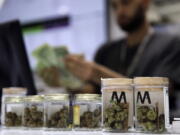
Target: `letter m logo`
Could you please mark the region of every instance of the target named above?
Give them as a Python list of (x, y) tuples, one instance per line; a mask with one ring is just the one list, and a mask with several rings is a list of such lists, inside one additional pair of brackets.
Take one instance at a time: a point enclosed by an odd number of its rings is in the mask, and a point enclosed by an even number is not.
[(145, 91), (143, 96), (142, 97), (141, 92), (138, 92), (137, 95), (137, 104), (139, 101), (143, 104), (144, 104), (146, 100), (150, 105), (151, 103), (151, 101), (150, 96), (148, 91)]
[(125, 103), (127, 103), (126, 96), (125, 92), (121, 92), (119, 96), (117, 93), (118, 92), (113, 92), (112, 95), (111, 100), (113, 101), (117, 101), (118, 103), (122, 103), (122, 99), (124, 102)]

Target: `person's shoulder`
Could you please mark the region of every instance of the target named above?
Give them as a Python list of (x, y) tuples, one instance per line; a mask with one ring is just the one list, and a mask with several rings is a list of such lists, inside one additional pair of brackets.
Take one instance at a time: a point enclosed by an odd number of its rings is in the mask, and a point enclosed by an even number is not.
[(164, 48), (171, 48), (172, 51), (173, 48), (177, 49), (177, 47), (180, 47), (180, 35), (166, 31), (155, 31), (154, 36), (154, 40), (159, 43), (158, 45), (161, 49), (161, 47)]
[(155, 30), (154, 35), (158, 40), (164, 41), (168, 42), (166, 41), (178, 41), (179, 43), (180, 39), (180, 35), (167, 31), (156, 31)]
[(153, 50), (149, 52), (153, 53), (153, 57), (154, 56), (160, 57), (162, 59), (166, 59), (171, 57), (172, 58), (178, 56), (179, 58), (180, 54), (180, 36), (177, 34), (172, 33), (167, 31), (157, 31), (155, 32), (150, 44), (149, 45), (148, 51), (149, 50)]

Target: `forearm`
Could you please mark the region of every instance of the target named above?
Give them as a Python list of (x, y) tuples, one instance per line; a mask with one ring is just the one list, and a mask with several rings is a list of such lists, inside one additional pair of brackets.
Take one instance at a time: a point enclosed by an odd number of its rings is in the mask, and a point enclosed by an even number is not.
[(101, 78), (118, 78), (125, 77), (120, 74), (116, 72), (115, 72), (108, 68), (93, 62), (89, 62), (79, 58), (70, 56), (66, 58), (66, 65), (70, 72), (74, 74), (77, 77), (82, 80), (87, 81), (94, 83), (98, 85), (100, 85), (101, 81)]
[(95, 69), (93, 73), (93, 76), (89, 79), (92, 79), (90, 80), (97, 84), (100, 84), (101, 82), (101, 78), (119, 78), (126, 77), (122, 75), (114, 71), (113, 71), (110, 69), (98, 64), (96, 64), (95, 67)]

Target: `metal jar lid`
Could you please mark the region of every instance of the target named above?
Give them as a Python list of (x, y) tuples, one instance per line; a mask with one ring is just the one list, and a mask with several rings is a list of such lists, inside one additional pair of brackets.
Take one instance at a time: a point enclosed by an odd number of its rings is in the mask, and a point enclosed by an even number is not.
[(45, 95), (45, 100), (50, 101), (60, 101), (69, 100), (69, 94), (47, 94), (49, 95)]
[(28, 96), (23, 99), (27, 102), (43, 102), (44, 100), (44, 96), (42, 95), (36, 95), (34, 96)]
[(99, 94), (76, 94), (75, 97), (76, 100), (79, 101), (85, 101), (83, 100), (88, 101), (92, 101), (101, 100), (101, 95)]
[(101, 80), (102, 86), (115, 86), (124, 85), (122, 86), (127, 85), (131, 85), (133, 82), (133, 80), (129, 78), (102, 78)]
[(134, 79), (134, 84), (137, 85), (169, 85), (169, 79), (165, 77), (137, 77), (135, 78)]

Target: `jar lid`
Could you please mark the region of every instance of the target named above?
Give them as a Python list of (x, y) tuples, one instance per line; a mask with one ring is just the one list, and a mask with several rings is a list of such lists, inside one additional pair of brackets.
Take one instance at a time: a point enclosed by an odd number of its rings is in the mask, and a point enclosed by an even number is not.
[(28, 96), (23, 99), (27, 102), (42, 102), (44, 100), (44, 96), (42, 95), (36, 95), (34, 96)]
[(169, 83), (169, 79), (165, 77), (138, 77), (134, 78), (134, 84), (137, 85), (168, 85)]
[(20, 103), (24, 101), (24, 98), (22, 97), (15, 96), (17, 97), (6, 97), (5, 100), (6, 103)]
[(45, 95), (45, 100), (52, 101), (66, 100), (70, 99), (69, 98), (69, 94), (47, 94), (49, 95)]
[(88, 101), (89, 100), (93, 101), (94, 100), (101, 100), (101, 95), (99, 94), (76, 94), (75, 96), (76, 100), (80, 100), (78, 101), (84, 100)]
[(7, 88), (3, 88), (3, 92), (4, 96), (6, 94), (20, 94), (25, 95), (27, 91), (27, 88), (19, 87), (11, 87)]
[(104, 78), (101, 79), (102, 85), (103, 86), (112, 86), (116, 85), (114, 86), (121, 85), (131, 85), (133, 82), (133, 80), (129, 78), (106, 78), (102, 79)]

